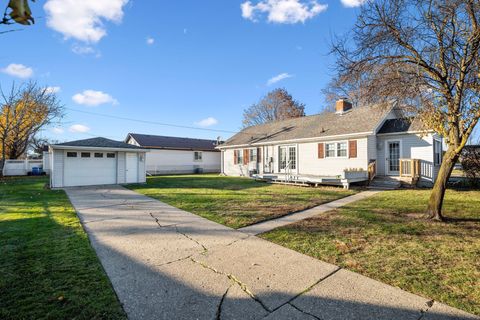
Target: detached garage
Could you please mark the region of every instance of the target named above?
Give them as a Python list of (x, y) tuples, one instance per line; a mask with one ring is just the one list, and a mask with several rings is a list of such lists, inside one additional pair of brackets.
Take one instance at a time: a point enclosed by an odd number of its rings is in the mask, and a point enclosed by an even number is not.
[(52, 188), (57, 188), (78, 186), (99, 185), (133, 183), (142, 183), (146, 182), (145, 160), (145, 154), (148, 150), (143, 148), (122, 142), (99, 137), (63, 143), (49, 146), (50, 164), (50, 184)]

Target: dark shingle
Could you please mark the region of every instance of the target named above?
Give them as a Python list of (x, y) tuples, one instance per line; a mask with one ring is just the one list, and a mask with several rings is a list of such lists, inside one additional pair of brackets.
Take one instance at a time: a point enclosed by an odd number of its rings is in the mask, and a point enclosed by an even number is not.
[(385, 121), (381, 128), (378, 132), (379, 134), (390, 133), (399, 133), (411, 131), (419, 131), (423, 130), (423, 126), (420, 120), (412, 118), (401, 118), (397, 119), (390, 119)]
[(133, 137), (137, 143), (141, 146), (146, 148), (165, 149), (188, 150), (211, 151), (219, 151), (215, 149), (217, 144), (216, 140), (197, 139), (191, 138), (172, 137), (166, 136), (147, 135), (145, 134), (130, 133), (129, 136)]
[(113, 148), (142, 149), (141, 147), (135, 146), (121, 141), (117, 141), (101, 137), (79, 140), (56, 144), (55, 145), (59, 146), (63, 146), (86, 147), (96, 147)]
[(229, 139), (222, 146), (244, 145), (246, 144), (282, 141), (296, 139), (312, 138), (369, 132), (373, 132), (380, 122), (392, 108), (386, 105), (372, 105), (374, 106), (359, 107), (342, 114), (331, 112), (315, 115), (272, 122), (246, 128)]

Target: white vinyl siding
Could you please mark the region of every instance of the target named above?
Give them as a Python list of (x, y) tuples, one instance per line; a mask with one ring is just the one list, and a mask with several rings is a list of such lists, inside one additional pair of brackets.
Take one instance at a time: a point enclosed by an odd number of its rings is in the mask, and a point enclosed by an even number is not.
[(193, 173), (195, 168), (199, 167), (206, 173), (216, 173), (220, 172), (220, 152), (210, 151), (201, 151), (202, 157), (202, 161), (195, 161), (195, 156), (193, 151), (175, 150), (158, 150), (152, 149), (146, 155), (146, 159), (145, 163), (147, 172), (151, 174), (170, 174)]
[(52, 163), (51, 187), (55, 188), (59, 187), (63, 187), (63, 182), (64, 160), (64, 154), (63, 150), (54, 150), (53, 152)]
[(117, 169), (118, 167), (117, 174), (117, 180), (119, 184), (126, 183), (126, 153), (124, 152), (117, 152), (116, 156), (117, 160)]

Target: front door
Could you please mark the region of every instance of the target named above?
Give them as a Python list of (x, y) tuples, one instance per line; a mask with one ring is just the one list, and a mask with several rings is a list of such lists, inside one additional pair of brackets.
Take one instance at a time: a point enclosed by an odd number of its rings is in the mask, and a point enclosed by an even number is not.
[(386, 164), (387, 168), (386, 169), (387, 175), (399, 175), (400, 163), (400, 141), (387, 141), (386, 158)]
[(292, 171), (296, 171), (296, 162), (297, 164), (296, 155), (296, 146), (282, 146), (280, 147), (279, 148), (279, 172), (285, 173), (287, 170)]

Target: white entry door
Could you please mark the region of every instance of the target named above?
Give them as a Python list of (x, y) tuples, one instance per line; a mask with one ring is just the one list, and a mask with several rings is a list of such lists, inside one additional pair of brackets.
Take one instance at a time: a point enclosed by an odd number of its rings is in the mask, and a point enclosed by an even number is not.
[(401, 142), (399, 141), (387, 141), (386, 144), (386, 169), (387, 175), (399, 175), (400, 166)]
[(136, 153), (126, 153), (126, 182), (129, 183), (137, 183), (138, 181), (138, 154)]

